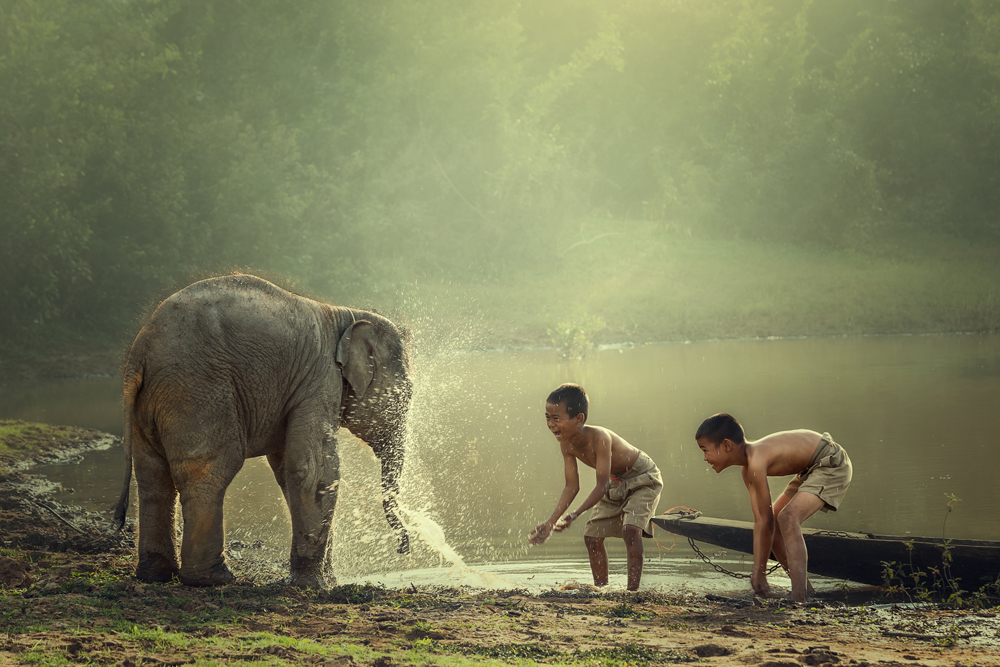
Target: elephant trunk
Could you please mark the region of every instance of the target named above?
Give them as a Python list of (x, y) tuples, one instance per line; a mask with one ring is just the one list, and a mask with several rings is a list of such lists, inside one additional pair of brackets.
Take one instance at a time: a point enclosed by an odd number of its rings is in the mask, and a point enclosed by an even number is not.
[(410, 553), (409, 536), (400, 518), (398, 501), (401, 474), (403, 469), (405, 453), (404, 447), (405, 437), (405, 429), (401, 428), (372, 447), (381, 462), (382, 505), (389, 526), (396, 532), (398, 541), (397, 552), (401, 554)]

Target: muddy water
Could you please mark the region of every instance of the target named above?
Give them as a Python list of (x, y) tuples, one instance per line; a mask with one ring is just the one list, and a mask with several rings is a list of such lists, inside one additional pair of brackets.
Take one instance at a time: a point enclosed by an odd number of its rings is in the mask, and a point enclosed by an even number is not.
[[(414, 446), (406, 467), (403, 496), (408, 522), (418, 530), (413, 556), (398, 556), (380, 510), (376, 461), (365, 445), (342, 431), (343, 482), (337, 516), (335, 558), (341, 579), (499, 586), (590, 580), (579, 526), (539, 547), (527, 548), (524, 533), (549, 514), (562, 486), (559, 446), (544, 426), (543, 399), (559, 382), (576, 381), (587, 387), (592, 403), (590, 421), (614, 429), (657, 461), (666, 482), (658, 511), (688, 505), (716, 517), (752, 519), (737, 469), (715, 474), (702, 461), (692, 435), (703, 417), (728, 410), (742, 421), (751, 439), (776, 430), (803, 427), (828, 432), (851, 453), (856, 475), (840, 512), (814, 516), (807, 525), (827, 529), (1000, 540), (1000, 488), (994, 475), (994, 436), (1000, 429), (1000, 336), (935, 336), (691, 343), (600, 350), (581, 361), (565, 361), (552, 349), (417, 358), (413, 419)], [(119, 381), (110, 379), (0, 386), (0, 416), (87, 426), (121, 434)], [(288, 553), (288, 514), (265, 462), (250, 459), (235, 481), (226, 499), (228, 537), (249, 545), (260, 539), (261, 552), (278, 561)], [(123, 471), (118, 449), (92, 454), (79, 464), (37, 470), (74, 490), (67, 500), (104, 509), (115, 501)], [(725, 592), (744, 588), (744, 582), (722, 577), (696, 560), (684, 540), (668, 551), (648, 540), (645, 583)], [(609, 543), (614, 585), (623, 585), (621, 545)], [(737, 554), (719, 554), (706, 547), (732, 569), (748, 570)], [(590, 470), (581, 470), (581, 500), (589, 490)], [(660, 532), (656, 540), (669, 548), (673, 537)], [(771, 487), (776, 495), (785, 483), (776, 479)], [(962, 499), (948, 512), (950, 495)]]

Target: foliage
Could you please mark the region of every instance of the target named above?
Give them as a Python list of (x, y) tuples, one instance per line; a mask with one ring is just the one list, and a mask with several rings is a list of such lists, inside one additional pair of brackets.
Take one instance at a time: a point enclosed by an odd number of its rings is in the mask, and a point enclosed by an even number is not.
[(285, 276), (302, 288), (342, 302), (377, 293), (387, 285), (441, 282), (488, 285), (565, 257), (567, 231), (583, 216), (613, 219), (610, 231), (625, 234), (632, 219), (654, 222), (660, 238), (756, 239), (836, 249), (893, 249), (900, 238), (933, 231), (994, 244), (1000, 231), (995, 212), (1000, 204), (1000, 7), (993, 3), (720, 0), (710, 3), (665, 3), (648, 0), (497, 4), (485, 0), (409, 3), (255, 2), (10, 0), (0, 10), (0, 287), (0, 345), (37, 345), (51, 329), (64, 338), (120, 336), (148, 300), (196, 275), (242, 266)]
[(607, 327), (605, 323), (600, 317), (585, 315), (572, 322), (561, 322), (554, 328), (546, 330), (553, 343), (560, 351), (563, 357), (569, 359), (582, 359), (588, 351), (596, 346), (595, 335)]
[[(970, 608), (977, 609), (994, 606), (1000, 593), (1000, 577), (993, 582), (988, 581), (976, 590), (971, 592), (963, 587), (960, 579), (953, 576), (951, 568), (953, 547), (951, 540), (943, 539), (940, 566), (922, 570), (914, 566), (912, 559), (914, 545), (913, 540), (905, 543), (911, 558), (908, 563), (882, 562), (883, 574), (883, 589), (889, 596), (904, 595), (909, 601), (938, 602), (943, 606), (950, 608)], [(960, 500), (953, 493), (945, 493), (948, 499), (942, 531), (944, 536), (948, 516)]]

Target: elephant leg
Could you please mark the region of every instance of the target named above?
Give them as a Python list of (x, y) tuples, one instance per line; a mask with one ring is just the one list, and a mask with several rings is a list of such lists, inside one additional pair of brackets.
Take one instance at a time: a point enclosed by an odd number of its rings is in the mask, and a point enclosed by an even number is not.
[(213, 586), (231, 583), (235, 580), (224, 555), (225, 532), (223, 510), (226, 489), (242, 466), (243, 458), (235, 454), (225, 454), (214, 458), (200, 457), (173, 462), (174, 481), (179, 491), (184, 523), (181, 551), (180, 579), (185, 585), (200, 586)]
[(133, 434), (133, 447), (134, 467), (138, 490), (138, 563), (135, 577), (144, 582), (167, 582), (180, 572), (176, 541), (176, 507), (177, 493), (167, 461), (153, 448), (151, 444), (137, 429)]
[(285, 481), (284, 458), (284, 452), (282, 451), (276, 453), (267, 455), (266, 457), (285, 500), (288, 504), (288, 495), (287, 486)]
[[(283, 476), (285, 484), (285, 495), (290, 511), (292, 526), (292, 545), (290, 557), (291, 582), (294, 586), (321, 588), (337, 584), (331, 570), (331, 554), (327, 544), (333, 526), (340, 477), (338, 448), (333, 426), (325, 419), (319, 419), (305, 410), (298, 410), (290, 416), (286, 433), (286, 445), (282, 464), (274, 473), (280, 484)], [(268, 457), (273, 469), (276, 457)]]

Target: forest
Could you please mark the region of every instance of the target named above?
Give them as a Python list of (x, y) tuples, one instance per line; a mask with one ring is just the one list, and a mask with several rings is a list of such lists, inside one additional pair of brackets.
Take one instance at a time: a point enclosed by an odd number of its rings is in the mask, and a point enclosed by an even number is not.
[[(0, 12), (0, 348), (6, 352), (85, 341), (121, 341), (149, 302), (201, 276), (235, 270), (260, 272), (317, 298), (394, 307), (425, 285), (446, 285), (482, 305), (494, 291), (510, 291), (523, 300), (573, 277), (560, 277), (560, 264), (583, 259), (589, 276), (604, 264), (600, 254), (618, 247), (660, 249), (629, 261), (662, 262), (681, 251), (707, 276), (736, 258), (736, 248), (776, 248), (793, 257), (833, 256), (862, 270), (882, 262), (961, 267), (970, 252), (985, 266), (995, 265), (1000, 232), (1000, 3), (990, 0), (552, 0), (510, 3), (481, 0), (4, 0)], [(979, 317), (953, 324), (864, 320), (860, 333), (914, 329), (996, 329), (1000, 312), (992, 281), (977, 270)], [(801, 327), (772, 323), (749, 334), (802, 333)], [(698, 328), (647, 331), (646, 338), (698, 335)], [(710, 336), (746, 334), (721, 323)], [(563, 314), (545, 312), (538, 321), (558, 324)], [(641, 317), (630, 324), (633, 337), (643, 338)], [(509, 288), (527, 275), (533, 290)], [(588, 316), (612, 318), (592, 304)]]

